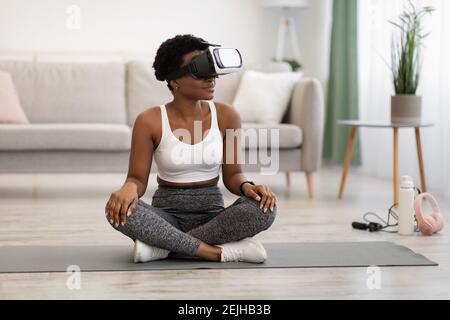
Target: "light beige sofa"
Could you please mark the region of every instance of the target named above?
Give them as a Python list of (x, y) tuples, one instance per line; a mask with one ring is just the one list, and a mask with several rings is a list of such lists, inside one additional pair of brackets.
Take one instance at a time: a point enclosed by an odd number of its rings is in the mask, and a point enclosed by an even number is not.
[[(81, 59), (65, 56), (53, 59), (51, 55), (40, 54), (0, 55), (0, 69), (11, 73), (22, 105), (31, 123), (27, 125), (11, 124), (0, 124), (0, 173), (72, 172), (97, 173), (112, 172), (127, 172), (132, 126), (138, 114), (149, 107), (169, 102), (172, 97), (165, 83), (156, 80), (149, 60), (135, 60), (129, 56), (112, 55), (104, 58)], [(302, 78), (293, 91), (291, 102), (282, 124), (270, 126), (243, 122), (243, 130), (266, 128), (280, 129), (279, 171), (287, 173), (297, 171), (306, 172), (309, 195), (313, 196), (312, 174), (320, 169), (324, 120), (324, 108), (322, 88), (317, 80)], [(214, 100), (232, 104), (242, 73), (219, 77)], [(249, 66), (254, 70), (274, 72), (291, 70), (288, 64), (281, 63), (271, 63), (263, 66)], [(242, 146), (246, 158), (258, 152), (258, 146), (244, 144)], [(255, 165), (243, 164), (244, 171), (258, 171), (262, 167), (259, 163)], [(158, 169), (153, 161), (152, 173)]]

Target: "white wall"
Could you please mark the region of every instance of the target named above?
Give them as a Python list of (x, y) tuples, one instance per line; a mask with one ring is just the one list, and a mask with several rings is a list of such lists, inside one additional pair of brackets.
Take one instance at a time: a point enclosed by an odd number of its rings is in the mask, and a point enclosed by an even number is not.
[[(61, 51), (106, 52), (110, 51), (147, 52), (154, 56), (159, 45), (165, 40), (177, 34), (191, 33), (212, 42), (239, 48), (247, 63), (260, 63), (268, 61), (274, 56), (278, 24), (282, 9), (265, 8), (261, 6), (261, 0), (109, 0), (0, 0), (0, 50), (23, 51)], [(296, 9), (291, 12), (297, 20), (298, 35), (302, 48), (306, 75), (318, 77), (324, 84), (328, 75), (329, 11), (331, 0), (311, 0), (310, 8), (303, 10)], [(65, 26), (69, 16), (66, 10), (69, 5), (78, 5), (81, 9), (81, 29), (71, 30)], [(291, 49), (286, 45), (286, 55)]]

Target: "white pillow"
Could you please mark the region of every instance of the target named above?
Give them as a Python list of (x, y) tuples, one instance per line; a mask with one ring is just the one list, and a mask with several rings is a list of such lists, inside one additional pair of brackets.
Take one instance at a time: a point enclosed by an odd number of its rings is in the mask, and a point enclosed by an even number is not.
[(247, 70), (243, 76), (238, 91), (234, 100), (233, 105), (240, 115), (242, 122), (246, 122), (270, 124), (276, 124), (281, 122), (286, 111), (295, 85), (301, 77), (301, 73), (296, 72), (265, 73)]

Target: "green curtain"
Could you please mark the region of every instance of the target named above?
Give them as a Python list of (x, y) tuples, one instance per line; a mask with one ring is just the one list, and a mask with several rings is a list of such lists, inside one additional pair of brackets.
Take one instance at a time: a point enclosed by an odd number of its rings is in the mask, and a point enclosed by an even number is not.
[[(329, 160), (333, 163), (343, 164), (349, 133), (349, 128), (341, 126), (337, 124), (337, 120), (349, 120), (358, 119), (358, 79), (357, 56), (357, 0), (333, 0), (333, 17), (331, 43), (330, 70), (327, 101), (326, 122), (324, 144), (324, 159)], [(352, 165), (357, 165), (361, 164), (359, 137), (355, 142), (353, 152)]]

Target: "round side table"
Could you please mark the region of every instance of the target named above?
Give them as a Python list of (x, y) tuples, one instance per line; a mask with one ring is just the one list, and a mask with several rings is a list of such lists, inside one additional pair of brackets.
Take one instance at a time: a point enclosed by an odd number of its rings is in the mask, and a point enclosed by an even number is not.
[(338, 121), (338, 125), (350, 127), (350, 132), (344, 161), (344, 165), (342, 175), (338, 197), (338, 199), (342, 199), (352, 156), (354, 142), (358, 128), (366, 127), (369, 128), (384, 128), (393, 129), (394, 147), (394, 157), (393, 161), (394, 165), (393, 179), (394, 195), (394, 204), (398, 204), (399, 192), (399, 168), (398, 145), (398, 131), (402, 128), (414, 128), (415, 132), (416, 142), (418, 157), (420, 173), (422, 191), (427, 192), (423, 157), (420, 132), (421, 128), (425, 128), (434, 126), (434, 123), (403, 123), (379, 122), (375, 122), (355, 120), (344, 120)]

